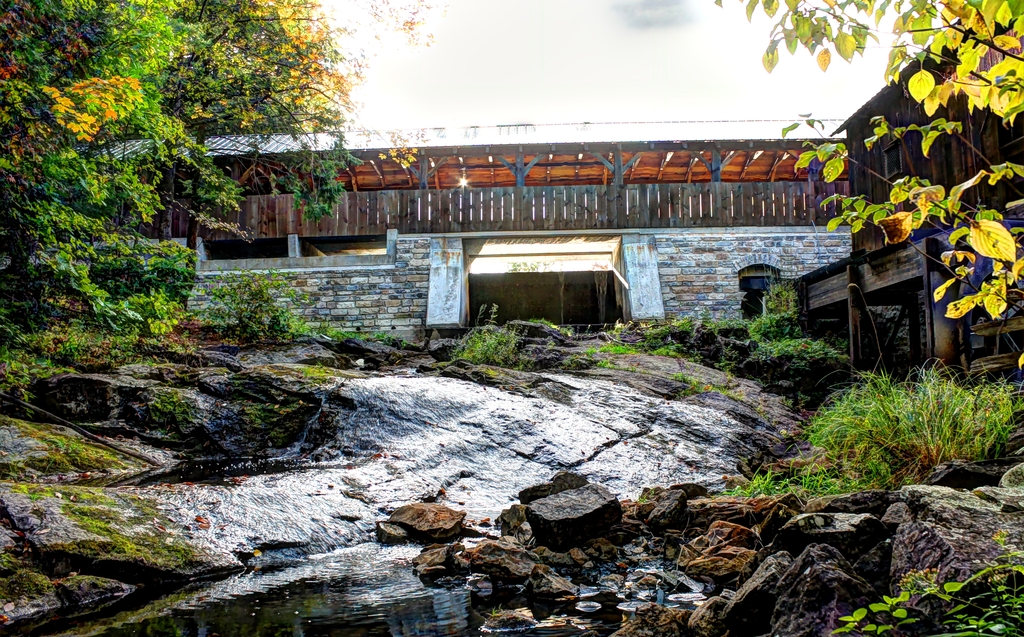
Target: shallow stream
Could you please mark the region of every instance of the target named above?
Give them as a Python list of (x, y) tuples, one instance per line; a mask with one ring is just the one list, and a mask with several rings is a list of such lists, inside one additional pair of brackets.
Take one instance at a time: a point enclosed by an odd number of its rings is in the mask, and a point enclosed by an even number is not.
[[(552, 606), (532, 605), (516, 589), (474, 590), (462, 580), (442, 587), (426, 587), (413, 573), (411, 561), (420, 546), (384, 547), (372, 542), (374, 524), (397, 505), (431, 499), (465, 511), (482, 532), (498, 533), (487, 524), (512, 502), (520, 489), (547, 480), (558, 470), (573, 469), (624, 497), (636, 497), (643, 486), (695, 482), (714, 488), (736, 465), (737, 456), (757, 450), (766, 428), (697, 400), (664, 401), (609, 382), (552, 376), (550, 386), (530, 397), (452, 379), (390, 376), (347, 381), (317, 421), (318, 446), (290, 460), (197, 461), (127, 489), (159, 499), (161, 509), (210, 550), (237, 555), (247, 567), (244, 573), (160, 597), (150, 590), (148, 604), (131, 595), (121, 608), (108, 609), (100, 616), (45, 626), (43, 634), (168, 637), (390, 636), (478, 636), (490, 610), (528, 608), (540, 625), (525, 635), (574, 636), (591, 629), (609, 635), (623, 619), (622, 600), (610, 591)], [(211, 522), (199, 528), (195, 523), (198, 515)]]

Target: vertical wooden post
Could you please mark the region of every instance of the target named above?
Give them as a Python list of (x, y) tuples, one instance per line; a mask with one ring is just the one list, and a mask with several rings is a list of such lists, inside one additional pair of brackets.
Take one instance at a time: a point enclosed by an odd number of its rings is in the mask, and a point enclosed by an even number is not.
[(429, 165), (429, 160), (425, 155), (420, 157), (419, 166), (419, 189), (424, 190), (428, 189)]
[(907, 301), (908, 317), (908, 335), (910, 355), (912, 365), (918, 365), (923, 362), (922, 353), (922, 346), (920, 316), (921, 307), (918, 298), (917, 293), (912, 293)]
[(524, 156), (522, 151), (516, 153), (514, 174), (516, 182), (516, 187), (520, 188), (525, 187), (525, 180), (526, 174)]
[(714, 149), (711, 153), (711, 182), (721, 182), (722, 159), (720, 150)]
[(936, 263), (934, 259), (939, 259), (944, 246), (936, 237), (925, 238), (925, 253), (929, 258), (925, 258), (923, 288), (925, 292), (925, 309), (927, 338), (925, 355), (930, 359), (935, 359), (945, 365), (959, 365), (962, 351), (962, 334), (960, 320), (946, 317), (946, 311), (949, 304), (959, 298), (959, 283), (953, 283), (947, 290), (942, 300), (935, 302), (934, 291), (951, 277), (950, 273)]
[(859, 275), (857, 266), (851, 264), (847, 267), (848, 289), (848, 307), (849, 341), (851, 365), (855, 368), (859, 366), (862, 356), (861, 325), (862, 315), (858, 298), (860, 294), (859, 285)]

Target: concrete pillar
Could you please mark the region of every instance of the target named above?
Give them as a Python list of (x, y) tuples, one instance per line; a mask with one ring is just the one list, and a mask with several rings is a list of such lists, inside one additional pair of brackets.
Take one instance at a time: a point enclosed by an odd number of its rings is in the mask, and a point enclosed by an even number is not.
[(665, 314), (662, 296), (655, 237), (651, 235), (622, 235), (622, 257), (623, 275), (628, 285), (626, 293), (627, 302), (623, 307), (627, 320), (642, 320), (665, 319)]
[(287, 236), (288, 258), (297, 258), (302, 256), (300, 239), (298, 234), (289, 234)]
[(466, 267), (462, 239), (442, 237), (430, 239), (430, 266), (426, 328), (453, 328), (466, 326), (468, 312), (468, 273)]

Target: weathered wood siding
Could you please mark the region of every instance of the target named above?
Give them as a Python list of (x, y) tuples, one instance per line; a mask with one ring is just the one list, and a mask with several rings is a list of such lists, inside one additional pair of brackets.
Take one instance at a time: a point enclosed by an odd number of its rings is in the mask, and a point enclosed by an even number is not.
[[(394, 228), (403, 234), (423, 233), (650, 228), (825, 225), (835, 214), (834, 206), (820, 206), (830, 195), (847, 192), (846, 183), (794, 182), (655, 184), (650, 185), (496, 188), (441, 190), (411, 190), (347, 193), (329, 216), (313, 222), (304, 218), (291, 195), (247, 197), (238, 211), (228, 215), (226, 221), (236, 224), (253, 238), (280, 238), (292, 234), (309, 237), (375, 235)], [(203, 231), (206, 240), (232, 239), (238, 237), (226, 231)], [(175, 232), (183, 231), (186, 224), (174, 223)]]
[[(1020, 162), (1024, 148), (1023, 127), (1020, 120), (1011, 128), (1004, 127), (1000, 119), (987, 111), (969, 112), (964, 97), (951, 98), (948, 108), (942, 108), (932, 117), (928, 116), (921, 105), (908, 96), (901, 85), (892, 85), (883, 90), (850, 119), (846, 128), (850, 156), (849, 179), (851, 194), (866, 196), (870, 202), (888, 202), (892, 181), (905, 176), (916, 176), (947, 188), (967, 180), (989, 165), (1009, 161)], [(910, 131), (899, 145), (904, 172), (886, 178), (884, 151), (894, 140), (881, 140), (868, 150), (863, 140), (875, 134), (870, 119), (882, 115), (892, 127), (924, 125), (939, 118), (963, 122), (963, 135), (941, 136), (932, 146), (928, 158), (921, 151), (921, 134)], [(970, 205), (981, 204), (1002, 211), (1007, 203), (1021, 198), (1020, 194), (1004, 182), (991, 187), (984, 182), (968, 192), (962, 200)], [(854, 236), (853, 251), (861, 249), (870, 251), (884, 246), (884, 237), (878, 228), (869, 226)]]

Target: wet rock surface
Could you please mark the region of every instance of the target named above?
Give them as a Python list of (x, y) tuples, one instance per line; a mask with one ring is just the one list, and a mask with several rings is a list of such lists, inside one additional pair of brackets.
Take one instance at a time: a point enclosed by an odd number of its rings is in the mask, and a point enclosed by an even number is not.
[[(0, 577), (24, 582), (15, 605), (22, 619), (133, 598), (142, 580), (178, 584), (252, 567), (271, 579), (311, 559), (305, 576), (318, 570), (317, 560), (377, 539), (376, 551), (405, 551), (395, 567), (439, 599), (488, 599), (512, 609), (507, 618), (529, 628), (544, 624), (551, 605), (584, 617), (593, 612), (629, 617), (618, 635), (829, 635), (840, 615), (889, 591), (907, 571), (931, 568), (958, 576), (1000, 552), (994, 533), (1007, 529), (1007, 542), (1023, 542), (1024, 494), (1012, 484), (982, 486), (970, 492), (934, 486), (851, 494), (803, 502), (794, 496), (745, 498), (720, 496), (725, 476), (774, 467), (792, 467), (815, 457), (815, 449), (793, 447), (778, 430), (796, 418), (750, 382), (715, 378), (715, 385), (736, 384), (729, 392), (692, 393), (693, 385), (672, 379), (691, 363), (639, 356), (649, 375), (596, 368), (576, 373), (527, 373), (456, 363), (433, 367), (425, 374), (367, 374), (337, 369), (362, 362), (362, 370), (388, 366), (408, 353), (362, 342), (312, 342), (268, 352), (236, 350), (206, 352), (203, 367), (182, 363), (127, 367), (110, 374), (70, 375), (41, 384), (46, 400), (73, 419), (114, 435), (214, 457), (213, 469), (149, 480), (149, 486), (86, 489), (74, 486), (11, 485), (0, 488), (4, 529), (0, 550), (22, 562)], [(450, 633), (491, 621), (478, 616)], [(559, 340), (541, 329), (526, 338)], [(285, 466), (249, 457), (289, 458)]]

